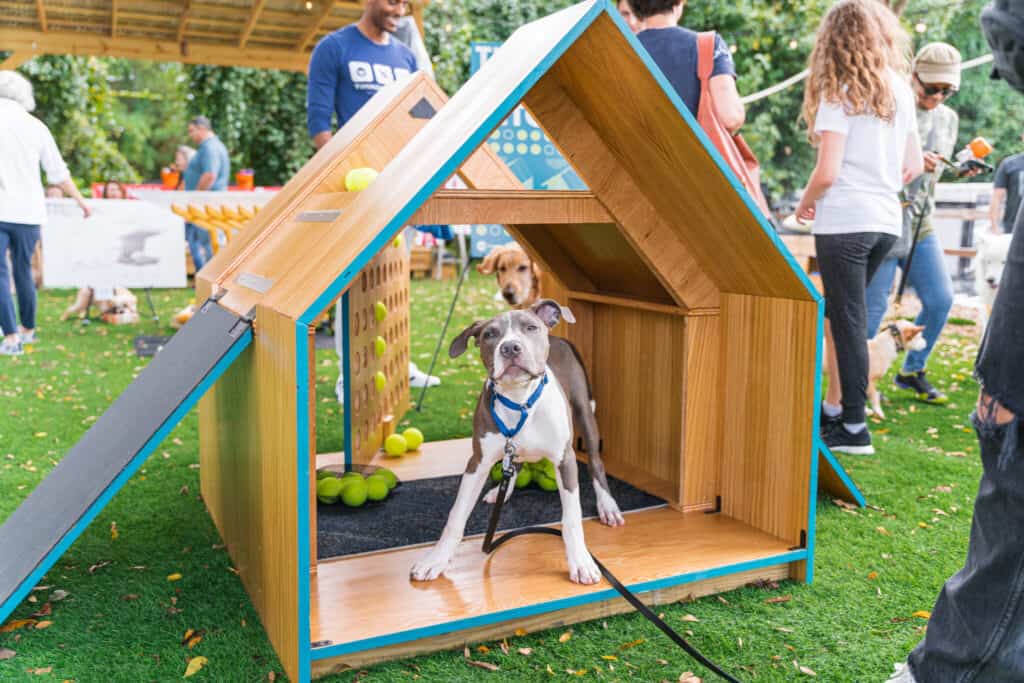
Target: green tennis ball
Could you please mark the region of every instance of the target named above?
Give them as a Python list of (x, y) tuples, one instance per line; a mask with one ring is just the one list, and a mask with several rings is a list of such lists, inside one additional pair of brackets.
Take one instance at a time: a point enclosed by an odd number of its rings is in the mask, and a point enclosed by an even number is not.
[(402, 246), (404, 240), (402, 234), (398, 234), (392, 242), (392, 247), (398, 248)]
[(398, 482), (397, 476), (389, 469), (381, 467), (377, 469), (377, 471), (371, 476), (379, 476), (385, 478), (388, 484), (389, 490), (395, 488)]
[(549, 491), (553, 491), (557, 490), (557, 481), (552, 477), (550, 477), (542, 473), (535, 476), (535, 481), (542, 490)]
[(386, 318), (388, 313), (388, 309), (384, 302), (379, 301), (374, 304), (374, 312), (375, 318), (378, 322), (382, 321)]
[(319, 501), (326, 504), (332, 504), (336, 502), (343, 491), (344, 487), (340, 479), (333, 477), (320, 480), (317, 484), (317, 496)]
[(349, 471), (342, 475), (341, 480), (356, 479), (362, 479), (364, 478), (362, 474), (358, 472), (354, 471)]
[(545, 473), (550, 478), (554, 479), (555, 475), (555, 464), (549, 459), (545, 458), (535, 463), (535, 468)]
[(385, 339), (381, 336), (377, 336), (374, 341), (374, 348), (375, 356), (379, 358), (383, 356), (387, 348), (387, 344)]
[(388, 482), (386, 478), (378, 475), (372, 475), (366, 479), (367, 496), (369, 500), (374, 501), (384, 500), (388, 496), (389, 490)]
[(327, 478), (334, 477), (334, 474), (329, 470), (325, 469), (321, 469), (316, 471), (316, 479), (319, 481)]
[(395, 457), (403, 455), (407, 450), (407, 443), (405, 438), (399, 434), (390, 434), (385, 440), (384, 448), (387, 454)]
[(346, 506), (353, 507), (358, 507), (364, 504), (368, 495), (368, 484), (364, 481), (358, 481), (353, 479), (352, 482), (345, 486), (341, 492), (341, 500)]
[(503, 476), (502, 467), (502, 462), (496, 462), (492, 467), (490, 471), (490, 479), (494, 482), (500, 482)]
[(405, 430), (402, 435), (405, 439), (409, 450), (418, 450), (424, 441), (424, 436), (420, 430), (411, 426)]
[(381, 371), (377, 371), (374, 376), (374, 384), (377, 391), (380, 392), (384, 391), (387, 383), (387, 379), (385, 374)]
[(375, 169), (367, 167), (351, 169), (345, 176), (345, 186), (347, 191), (352, 192), (357, 192), (365, 189), (377, 179), (378, 174)]
[(515, 488), (520, 489), (527, 487), (533, 480), (533, 470), (524, 466), (520, 470), (515, 479)]

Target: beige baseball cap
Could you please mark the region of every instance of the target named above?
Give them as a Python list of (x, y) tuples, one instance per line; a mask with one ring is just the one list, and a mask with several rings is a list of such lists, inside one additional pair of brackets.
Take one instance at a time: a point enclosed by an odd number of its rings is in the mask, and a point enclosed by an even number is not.
[(961, 53), (954, 47), (946, 43), (934, 42), (924, 46), (918, 51), (913, 64), (914, 72), (923, 83), (936, 83), (949, 84), (958, 89), (961, 81)]

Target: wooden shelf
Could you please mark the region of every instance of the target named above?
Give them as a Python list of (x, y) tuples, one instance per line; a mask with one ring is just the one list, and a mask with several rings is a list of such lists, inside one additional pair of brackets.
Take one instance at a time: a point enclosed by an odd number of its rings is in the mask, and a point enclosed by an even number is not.
[[(594, 586), (580, 586), (569, 582), (561, 539), (545, 536), (527, 536), (515, 540), (488, 558), (481, 553), (479, 536), (464, 540), (447, 575), (433, 582), (411, 582), (408, 575), (411, 564), (425, 552), (425, 548), (408, 548), (322, 562), (311, 580), (311, 642), (321, 644), (321, 657), (379, 647), (388, 643), (370, 641), (390, 635), (389, 642), (417, 641), (428, 636), (503, 622), (508, 635), (530, 614), (558, 613), (561, 623), (566, 623), (565, 608), (615, 598), (606, 581)], [(627, 525), (613, 530), (593, 520), (583, 523), (589, 548), (626, 585), (646, 584), (646, 589), (669, 589), (673, 583), (682, 584), (733, 572), (760, 568), (780, 577), (788, 574), (787, 562), (794, 559), (787, 543), (721, 514), (683, 513), (666, 508), (626, 513)], [(544, 628), (555, 623), (532, 619), (532, 628)], [(591, 617), (582, 612), (570, 622)]]

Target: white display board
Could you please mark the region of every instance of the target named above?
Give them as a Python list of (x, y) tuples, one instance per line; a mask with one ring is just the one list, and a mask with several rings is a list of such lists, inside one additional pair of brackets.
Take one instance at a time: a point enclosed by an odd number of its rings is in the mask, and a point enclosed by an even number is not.
[(43, 252), (43, 284), (50, 288), (107, 287), (118, 286), (129, 287), (181, 288), (186, 286), (184, 221), (164, 207), (137, 200), (85, 200), (93, 213), (87, 220), (75, 202), (69, 199), (47, 199), (47, 222), (41, 229)]
[(131, 192), (141, 200), (170, 209), (172, 203), (183, 207), (190, 204), (200, 207), (207, 205), (218, 206), (222, 205), (251, 207), (255, 206), (262, 207), (276, 194), (276, 190), (237, 191), (227, 192), (197, 191), (171, 191), (135, 189)]

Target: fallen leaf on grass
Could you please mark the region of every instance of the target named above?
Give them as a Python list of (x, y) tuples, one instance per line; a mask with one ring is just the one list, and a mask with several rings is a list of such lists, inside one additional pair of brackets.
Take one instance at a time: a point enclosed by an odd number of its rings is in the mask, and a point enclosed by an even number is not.
[(93, 574), (98, 570), (111, 564), (111, 561), (101, 561), (90, 566), (88, 570), (88, 574)]
[(515, 636), (524, 636), (528, 633), (527, 632), (526, 630), (521, 628), (517, 628), (514, 633)]
[(277, 676), (276, 672), (272, 671), (270, 671), (267, 675), (267, 680), (271, 682), (272, 683), (276, 680)]
[(36, 612), (30, 616), (37, 617), (42, 617), (49, 616), (52, 612), (52, 607), (51, 603), (47, 602)]
[(949, 457), (961, 458), (965, 458), (967, 455), (967, 453), (963, 451), (949, 451), (944, 454)]
[(559, 642), (564, 643), (571, 639), (572, 635), (572, 630), (565, 632), (559, 636)]
[(884, 535), (891, 535), (889, 531), (885, 528), (881, 526), (877, 527), (876, 528), (876, 532), (877, 532)]
[(182, 579), (182, 574), (178, 573), (173, 573), (167, 576), (167, 581), (172, 582), (174, 582)]
[(58, 589), (51, 594), (50, 598), (49, 598), (51, 602), (58, 602), (64, 599), (68, 596), (68, 592), (63, 590)]
[(799, 671), (803, 674), (808, 676), (815, 677), (817, 676), (816, 672), (805, 666), (799, 665), (794, 660), (794, 664)]
[(508, 639), (503, 639), (502, 644), (501, 642), (500, 648), (505, 655), (509, 654), (510, 650), (507, 640)]
[(36, 619), (23, 619), (21, 620), (14, 620), (0, 627), (0, 633), (8, 633), (36, 623)]
[(794, 631), (793, 629), (784, 627), (775, 627), (775, 630), (786, 633), (793, 633)]
[(119, 534), (117, 527), (116, 521), (111, 523), (110, 529), (111, 539), (115, 540), (118, 538)]
[(50, 627), (53, 623), (52, 621), (44, 620), (39, 622), (35, 624), (35, 629), (40, 630)]
[(530, 656), (532, 653), (532, 649), (530, 648), (518, 648), (518, 653), (525, 656)]
[(183, 677), (191, 677), (202, 669), (208, 663), (208, 659), (203, 656), (198, 656), (192, 658), (189, 660)]
[(767, 604), (775, 604), (788, 602), (792, 599), (792, 595), (784, 595), (766, 599), (764, 602)]
[(876, 571), (871, 571), (867, 576), (868, 580), (874, 580), (878, 578), (878, 572)]
[(476, 649), (478, 653), (485, 654), (487, 653), (491, 650), (485, 645), (479, 645)]
[(5, 660), (10, 659), (16, 656), (16, 652), (13, 650), (5, 648), (0, 648), (0, 662)]
[(844, 509), (854, 510), (857, 509), (857, 506), (839, 498), (832, 499), (832, 503), (837, 506)]
[(946, 493), (952, 493), (952, 487), (948, 486), (941, 485), (936, 487), (935, 486), (934, 490), (939, 492)]
[(494, 672), (499, 670), (498, 666), (489, 662), (477, 661), (467, 658), (463, 660), (468, 664), (472, 666)]
[(920, 610), (913, 613), (912, 616), (924, 619), (930, 619), (931, 614), (930, 611)]
[(27, 671), (36, 675), (42, 675), (51, 673), (53, 668), (51, 665), (50, 667), (46, 667), (33, 669)]
[(602, 654), (601, 659), (608, 661), (617, 661), (619, 657), (612, 655), (603, 655)]
[(689, 622), (699, 622), (699, 618), (691, 614), (687, 614), (682, 617), (681, 618), (682, 621)]
[(622, 651), (635, 647), (645, 642), (645, 639), (641, 638), (624, 644), (619, 647), (619, 650)]
[(678, 680), (678, 683), (703, 683), (702, 679), (698, 677), (691, 672), (688, 671), (681, 674)]
[(133, 601), (139, 599), (139, 595), (135, 594), (126, 594), (120, 597), (124, 601)]

